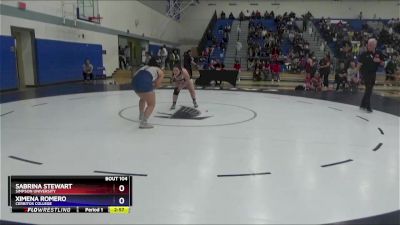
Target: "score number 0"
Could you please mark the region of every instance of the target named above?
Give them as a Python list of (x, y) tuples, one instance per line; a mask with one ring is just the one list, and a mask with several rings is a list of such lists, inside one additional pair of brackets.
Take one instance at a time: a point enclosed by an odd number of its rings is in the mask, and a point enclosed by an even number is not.
[[(126, 202), (125, 201), (124, 197), (120, 197), (118, 201), (120, 205), (122, 205)], [(124, 192), (125, 190), (125, 186), (123, 185), (119, 185), (118, 189), (120, 192)]]

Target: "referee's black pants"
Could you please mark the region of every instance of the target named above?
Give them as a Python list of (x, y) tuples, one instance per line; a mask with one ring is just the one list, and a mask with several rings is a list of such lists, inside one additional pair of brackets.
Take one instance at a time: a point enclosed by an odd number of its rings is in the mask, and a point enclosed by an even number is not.
[(364, 79), (365, 89), (364, 96), (362, 100), (361, 105), (360, 107), (363, 108), (367, 109), (371, 109), (371, 101), (370, 99), (372, 94), (373, 88), (375, 84), (375, 77), (372, 78)]

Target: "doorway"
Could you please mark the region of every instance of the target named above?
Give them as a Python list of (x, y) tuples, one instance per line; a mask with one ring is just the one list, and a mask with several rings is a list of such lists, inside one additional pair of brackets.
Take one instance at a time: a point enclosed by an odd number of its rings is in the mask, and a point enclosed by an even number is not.
[(24, 89), (28, 87), (37, 85), (36, 59), (35, 31), (33, 29), (18, 27), (11, 26), (11, 35), (15, 38), (16, 42), (15, 44), (18, 80), (18, 89)]
[(127, 64), (132, 67), (137, 67), (141, 65), (143, 61), (142, 56), (143, 56), (143, 52), (148, 51), (148, 41), (131, 37), (119, 35), (118, 40), (118, 44), (119, 48), (126, 49), (128, 50), (124, 51), (121, 51), (119, 55), (124, 57), (122, 58), (125, 59)]

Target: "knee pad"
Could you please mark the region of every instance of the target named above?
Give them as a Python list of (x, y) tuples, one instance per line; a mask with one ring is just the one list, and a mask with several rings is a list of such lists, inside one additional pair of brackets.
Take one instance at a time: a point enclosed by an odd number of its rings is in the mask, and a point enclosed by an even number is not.
[(173, 94), (174, 95), (179, 95), (180, 92), (178, 88), (175, 88)]

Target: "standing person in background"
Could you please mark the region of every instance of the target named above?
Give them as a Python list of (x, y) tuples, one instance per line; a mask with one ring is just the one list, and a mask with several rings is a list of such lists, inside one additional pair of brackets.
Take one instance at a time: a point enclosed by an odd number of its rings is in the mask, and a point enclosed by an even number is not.
[(120, 45), (118, 49), (119, 51), (118, 50), (119, 56), (119, 67), (122, 71), (122, 69), (126, 69), (126, 62), (124, 52), (124, 50)]
[(151, 58), (152, 58), (150, 52), (146, 52), (145, 55), (144, 61), (144, 65), (148, 65)]
[(303, 32), (307, 31), (308, 20), (304, 15), (303, 18)]
[(142, 57), (141, 60), (142, 65), (146, 65), (146, 59), (147, 53), (145, 48), (142, 48), (141, 57)]
[(270, 66), (271, 67), (272, 79), (272, 84), (275, 81), (280, 82), (280, 74), (281, 70), (279, 61), (278, 61), (277, 57), (274, 57), (274, 58)]
[(158, 54), (161, 60), (161, 69), (164, 70), (165, 70), (167, 55), (168, 57), (168, 52), (166, 46), (167, 45), (163, 45), (160, 49)]
[(239, 83), (240, 81), (240, 75), (241, 69), (241, 65), (238, 59), (235, 60), (234, 68), (237, 72), (238, 71), (237, 79)]
[(395, 81), (395, 73), (397, 69), (397, 66), (395, 62), (392, 58), (392, 56), (389, 56), (389, 58), (385, 69), (386, 75), (386, 77), (384, 82), (384, 86), (388, 85), (391, 86), (392, 86), (391, 82)]
[(171, 54), (170, 61), (170, 67), (171, 69), (175, 66), (174, 65), (180, 64), (180, 57), (176, 49), (174, 49)]
[(346, 83), (347, 85), (347, 69), (345, 68), (345, 64), (344, 62), (340, 62), (339, 67), (336, 72), (335, 79), (337, 85), (336, 87), (336, 91), (339, 91), (340, 89), (341, 86), (344, 91), (345, 87)]
[(376, 38), (372, 38), (368, 40), (367, 47), (367, 51), (363, 53), (359, 56), (358, 62), (359, 62), (357, 69), (359, 70), (365, 85), (365, 89), (364, 96), (361, 103), (360, 108), (361, 110), (365, 110), (369, 113), (372, 113), (373, 111), (371, 107), (370, 99), (371, 97), (376, 78), (376, 73), (379, 66), (384, 66), (384, 59), (382, 53), (376, 50), (377, 42)]
[(239, 20), (241, 25), (241, 20), (242, 22), (245, 18), (245, 15), (244, 14), (242, 10), (239, 15)]
[(329, 87), (329, 77), (331, 65), (330, 59), (327, 54), (322, 60), (321, 58), (319, 72), (321, 76), (323, 79), (323, 87), (326, 89), (330, 88)]
[(193, 59), (191, 54), (191, 50), (188, 50), (184, 55), (184, 67), (187, 71), (190, 77), (191, 80), (192, 78), (192, 69)]
[(86, 84), (87, 77), (88, 79), (89, 80), (93, 80), (93, 65), (91, 64), (89, 59), (85, 59), (85, 61), (82, 67), (83, 69), (83, 77)]
[(128, 45), (126, 45), (124, 49), (124, 53), (126, 64), (126, 69), (130, 69), (129, 68), (131, 65), (132, 64), (131, 59), (131, 51)]

